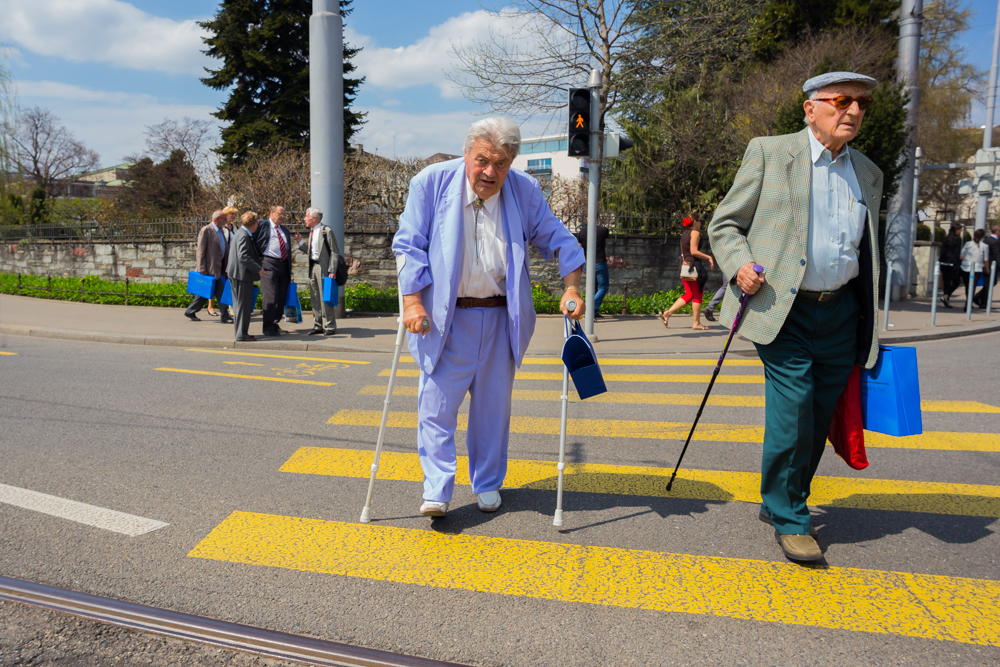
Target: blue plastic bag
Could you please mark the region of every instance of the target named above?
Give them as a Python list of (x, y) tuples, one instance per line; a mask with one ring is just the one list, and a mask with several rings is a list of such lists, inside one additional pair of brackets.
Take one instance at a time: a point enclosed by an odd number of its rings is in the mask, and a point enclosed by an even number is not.
[(188, 273), (187, 288), (187, 292), (194, 295), (208, 299), (214, 298), (215, 278), (209, 275), (204, 275), (196, 271), (192, 271)]
[(339, 287), (335, 279), (328, 276), (323, 278), (322, 287), (322, 301), (332, 306), (337, 306), (339, 299)]
[(879, 346), (879, 355), (874, 369), (862, 371), (861, 388), (865, 430), (895, 436), (906, 436), (922, 434), (922, 421), (916, 349), (912, 347)]
[[(230, 281), (228, 279), (224, 279), (225, 281), (222, 295), (220, 301), (223, 305), (233, 306), (233, 299), (231, 285)], [(256, 285), (253, 286), (253, 293), (251, 309), (255, 307), (259, 293), (259, 287)]]
[(286, 299), (285, 312), (285, 320), (289, 323), (302, 323), (301, 305), (298, 297), (297, 286), (295, 283), (290, 283)]
[(565, 342), (562, 351), (561, 357), (569, 372), (581, 400), (607, 392), (607, 388), (592, 345), (586, 337), (578, 320), (574, 321), (572, 332)]

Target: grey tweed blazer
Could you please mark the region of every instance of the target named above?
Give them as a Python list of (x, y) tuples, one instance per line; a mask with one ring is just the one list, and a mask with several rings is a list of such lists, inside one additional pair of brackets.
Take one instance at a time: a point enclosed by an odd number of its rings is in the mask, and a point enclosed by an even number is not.
[[(811, 194), (811, 151), (806, 128), (796, 134), (755, 138), (749, 143), (733, 186), (717, 209), (707, 229), (712, 249), (723, 273), (731, 278), (722, 313), (722, 322), (730, 327), (736, 315), (740, 293), (735, 277), (740, 267), (755, 261), (765, 268), (765, 284), (749, 301), (740, 332), (745, 337), (759, 344), (770, 344), (785, 322), (805, 273)], [(856, 291), (861, 309), (856, 363), (868, 368), (874, 367), (878, 352), (878, 282), (879, 266), (877, 225), (883, 182), (882, 172), (864, 155), (852, 150), (851, 159), (868, 212), (868, 221), (859, 250), (860, 274), (848, 285)]]

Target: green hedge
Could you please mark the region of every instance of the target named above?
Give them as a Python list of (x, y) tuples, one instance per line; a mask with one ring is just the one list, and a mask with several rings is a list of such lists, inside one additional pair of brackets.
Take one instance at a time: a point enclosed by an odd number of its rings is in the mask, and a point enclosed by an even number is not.
[[(0, 293), (19, 294), (30, 297), (102, 304), (125, 305), (126, 284), (122, 281), (109, 281), (92, 275), (82, 279), (22, 275), (19, 291), (17, 274), (0, 273)], [(192, 298), (186, 291), (186, 285), (179, 283), (165, 284), (128, 282), (128, 305), (187, 308)], [(398, 308), (397, 289), (378, 289), (364, 282), (346, 287), (346, 307), (351, 311), (396, 313)], [(671, 306), (683, 293), (681, 287), (648, 295), (628, 298), (627, 309), (629, 314), (658, 314)], [(534, 284), (532, 290), (536, 312), (540, 314), (557, 314), (561, 291), (550, 291), (544, 283)], [(611, 315), (620, 314), (622, 309), (622, 295), (609, 295), (602, 304), (601, 314)], [(312, 310), (309, 292), (300, 285), (299, 297), (304, 314)], [(687, 305), (677, 312), (691, 313), (691, 305)]]

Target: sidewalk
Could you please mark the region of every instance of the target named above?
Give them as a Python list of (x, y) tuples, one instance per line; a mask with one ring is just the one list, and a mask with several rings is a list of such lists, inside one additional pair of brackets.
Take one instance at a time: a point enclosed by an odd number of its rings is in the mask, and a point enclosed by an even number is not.
[[(235, 347), (267, 350), (381, 352), (393, 352), (397, 324), (395, 315), (371, 315), (348, 317), (338, 321), (338, 335), (331, 337), (306, 335), (312, 328), (311, 313), (304, 314), (303, 324), (280, 324), (290, 334), (277, 338), (260, 338), (256, 343), (233, 343), (233, 325), (224, 325), (202, 310), (200, 323), (185, 319), (182, 309), (88, 304), (6, 295), (0, 295), (0, 333), (64, 339), (126, 344), (194, 347)], [(595, 322), (596, 350), (599, 355), (618, 354), (718, 354), (724, 345), (728, 330), (718, 323), (704, 322), (711, 330), (698, 332), (691, 331), (691, 316), (675, 315), (668, 330), (656, 316), (609, 316)], [(1000, 299), (996, 300), (990, 317), (973, 307), (972, 322), (966, 320), (964, 309), (939, 307), (936, 327), (930, 326), (930, 300), (920, 299), (890, 304), (889, 333), (881, 332), (880, 340), (889, 344), (900, 344), (1000, 331)], [(528, 355), (556, 355), (561, 348), (563, 318), (558, 316), (539, 316)], [(734, 352), (754, 352), (753, 345), (738, 336), (730, 349)], [(261, 325), (258, 310), (251, 321), (250, 333), (258, 336)]]

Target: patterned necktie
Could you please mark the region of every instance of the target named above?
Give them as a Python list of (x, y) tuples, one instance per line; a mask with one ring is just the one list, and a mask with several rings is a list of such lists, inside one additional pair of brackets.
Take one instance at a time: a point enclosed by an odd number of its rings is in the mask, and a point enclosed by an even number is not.
[(480, 253), (479, 250), (479, 216), (480, 212), (483, 208), (485, 203), (483, 199), (478, 197), (473, 204), (475, 215), (476, 241), (475, 248), (476, 246), (476, 259), (478, 263)]
[(287, 249), (285, 241), (282, 233), (281, 232), (280, 227), (276, 226), (275, 230), (277, 234), (281, 256), (281, 260), (287, 260)]

